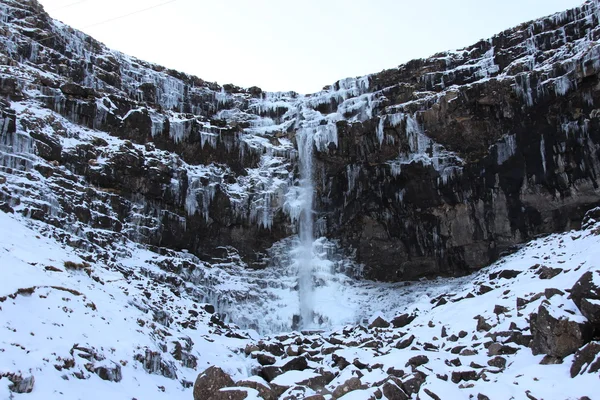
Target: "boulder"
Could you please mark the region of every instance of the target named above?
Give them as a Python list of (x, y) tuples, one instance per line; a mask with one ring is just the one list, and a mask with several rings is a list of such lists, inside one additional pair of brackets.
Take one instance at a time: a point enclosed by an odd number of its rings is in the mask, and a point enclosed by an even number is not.
[(399, 315), (392, 320), (392, 324), (394, 328), (401, 328), (406, 326), (412, 322), (416, 317), (416, 314), (405, 314), (407, 313)]
[(352, 377), (337, 387), (335, 389), (332, 394), (333, 399), (337, 399), (345, 395), (350, 392), (357, 390), (364, 388), (363, 387), (362, 383), (358, 377)]
[(194, 400), (206, 400), (223, 388), (236, 386), (234, 382), (229, 375), (220, 368), (216, 366), (211, 366), (200, 374), (198, 376), (195, 382), (193, 392)]
[(570, 371), (571, 377), (573, 378), (578, 375), (586, 372), (589, 373), (594, 373), (600, 371), (600, 342), (595, 341), (587, 344), (576, 352)]
[(387, 380), (382, 387), (383, 397), (388, 400), (407, 400), (410, 398), (396, 382), (392, 380)]
[(370, 329), (377, 328), (388, 328), (390, 325), (390, 323), (381, 317), (379, 315), (369, 326)]
[(275, 395), (269, 386), (268, 382), (263, 381), (264, 383), (259, 382), (255, 380), (244, 380), (242, 381), (238, 381), (236, 384), (237, 387), (245, 387), (253, 389), (259, 392), (259, 395), (265, 400), (277, 400)]
[(530, 315), (530, 328), (532, 335), (531, 349), (534, 355), (543, 354), (561, 358), (574, 353), (591, 338), (591, 330), (589, 324), (583, 318), (577, 319), (576, 315), (573, 320), (570, 315), (553, 315), (550, 310), (556, 311), (551, 306), (549, 300), (544, 300), (540, 306), (537, 312)]

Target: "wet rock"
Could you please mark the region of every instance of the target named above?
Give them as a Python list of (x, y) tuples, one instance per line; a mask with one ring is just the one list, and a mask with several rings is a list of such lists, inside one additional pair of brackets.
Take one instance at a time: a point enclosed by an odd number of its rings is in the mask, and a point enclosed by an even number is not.
[(533, 337), (531, 344), (532, 351), (534, 355), (543, 354), (562, 358), (573, 353), (582, 346), (590, 339), (591, 335), (590, 327), (585, 323), (569, 319), (564, 316), (555, 317), (550, 313), (548, 300), (545, 300), (539, 307), (537, 313), (530, 314), (530, 329)]
[(596, 342), (590, 342), (580, 349), (576, 351), (574, 359), (570, 370), (570, 374), (572, 378), (580, 374), (587, 373), (597, 373), (600, 369), (600, 342), (594, 341)]
[(220, 368), (215, 366), (211, 366), (203, 372), (199, 374), (195, 382), (193, 392), (194, 400), (204, 400), (209, 399), (222, 388), (231, 387), (235, 386), (235, 384), (231, 377)]

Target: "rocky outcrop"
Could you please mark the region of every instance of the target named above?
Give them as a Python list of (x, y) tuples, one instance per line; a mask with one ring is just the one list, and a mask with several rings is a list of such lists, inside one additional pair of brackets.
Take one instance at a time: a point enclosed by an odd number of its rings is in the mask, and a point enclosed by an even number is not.
[(307, 134), (314, 140), (316, 233), (335, 240), (363, 266), (366, 278), (393, 281), (440, 275), (460, 275), (484, 266), (534, 236), (578, 227), (586, 210), (600, 203), (599, 173), (600, 123), (599, 101), (600, 37), (598, 2), (588, 2), (578, 8), (518, 26), (462, 50), (438, 54), (365, 77), (340, 80), (320, 93), (304, 96), (293, 93), (267, 93), (256, 87), (245, 89), (232, 85), (219, 85), (112, 51), (88, 36), (53, 21), (37, 2), (1, 1), (2, 22), (0, 32), (0, 90), (1, 174), (15, 177), (13, 189), (0, 192), (0, 204), (25, 215), (67, 229), (80, 245), (106, 247), (125, 238), (154, 246), (188, 251), (212, 264), (237, 259), (259, 269), (269, 264), (268, 250), (279, 241), (296, 233), (298, 216), (298, 134)]

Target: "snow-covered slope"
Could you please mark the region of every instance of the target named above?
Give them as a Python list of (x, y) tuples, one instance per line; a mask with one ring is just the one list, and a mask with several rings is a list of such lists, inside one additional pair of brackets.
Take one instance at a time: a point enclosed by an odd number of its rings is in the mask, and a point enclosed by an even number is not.
[[(86, 399), (112, 397), (116, 399), (145, 398), (192, 398), (192, 385), (198, 373), (210, 366), (219, 366), (237, 382), (253, 380), (286, 398), (296, 392), (299, 399), (311, 394), (332, 392), (351, 378), (360, 377), (359, 385), (343, 399), (368, 399), (379, 391), (388, 392), (392, 383), (408, 391), (409, 380), (422, 375), (424, 383), (415, 389), (419, 397), (468, 398), (482, 393), (493, 399), (516, 398), (573, 399), (596, 395), (599, 373), (583, 373), (569, 377), (574, 355), (567, 355), (560, 364), (539, 365), (544, 355), (533, 355), (529, 347), (531, 315), (547, 302), (554, 316), (579, 322), (586, 321), (568, 295), (568, 291), (587, 270), (600, 275), (600, 221), (593, 220), (593, 212), (584, 230), (552, 235), (533, 241), (516, 253), (469, 277), (396, 285), (374, 283), (342, 289), (346, 304), (364, 307), (369, 302), (371, 326), (352, 325), (327, 332), (282, 334), (259, 341), (256, 333), (228, 327), (210, 314), (211, 308), (199, 302), (202, 287), (187, 283), (156, 266), (186, 261), (186, 253), (161, 256), (130, 242), (122, 245), (127, 252), (107, 261), (90, 257), (91, 253), (79, 251), (48, 237), (50, 231), (46, 225), (0, 211), (0, 309), (2, 324), (0, 331), (0, 377), (35, 377), (31, 394), (10, 394), (11, 379), (0, 379), (2, 397)], [(290, 364), (282, 376), (268, 375), (257, 361), (258, 354), (274, 353), (273, 364), (283, 366), (293, 359), (307, 357), (307, 364)], [(385, 327), (378, 316), (402, 326), (400, 313), (416, 314), (413, 321), (399, 328)], [(271, 386), (258, 377), (249, 379), (253, 374), (272, 377)], [(425, 362), (413, 369), (406, 363)], [(414, 335), (409, 344), (399, 343)], [(297, 383), (320, 376), (305, 384)]]

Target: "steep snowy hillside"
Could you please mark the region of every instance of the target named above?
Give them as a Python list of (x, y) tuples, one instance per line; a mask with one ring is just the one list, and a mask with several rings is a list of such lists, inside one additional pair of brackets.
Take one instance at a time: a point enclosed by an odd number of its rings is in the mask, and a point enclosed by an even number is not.
[[(211, 305), (201, 304), (203, 286), (182, 281), (176, 273), (165, 271), (200, 262), (188, 253), (158, 254), (131, 242), (121, 243), (121, 253), (103, 261), (101, 252), (76, 250), (46, 236), (50, 228), (41, 223), (0, 212), (0, 312), (3, 320), (0, 329), (0, 394), (2, 398), (45, 399), (163, 398), (176, 399), (382, 399), (405, 399), (416, 395), (422, 399), (455, 398), (502, 399), (572, 399), (596, 397), (600, 371), (600, 342), (589, 341), (600, 333), (600, 208), (589, 213), (583, 230), (537, 238), (518, 252), (471, 276), (399, 285), (370, 283), (357, 290), (345, 289), (347, 308), (354, 303), (388, 311), (380, 313), (373, 311), (364, 325), (351, 325), (331, 331), (291, 332), (261, 339), (254, 333), (222, 324)], [(589, 284), (574, 288), (576, 282), (590, 272)], [(192, 390), (197, 374), (208, 368), (195, 386)]]

